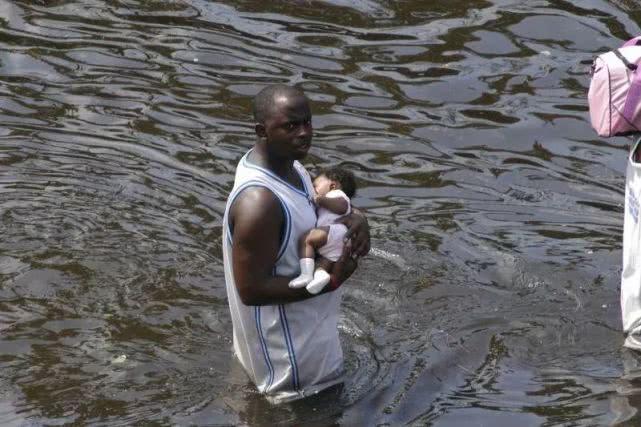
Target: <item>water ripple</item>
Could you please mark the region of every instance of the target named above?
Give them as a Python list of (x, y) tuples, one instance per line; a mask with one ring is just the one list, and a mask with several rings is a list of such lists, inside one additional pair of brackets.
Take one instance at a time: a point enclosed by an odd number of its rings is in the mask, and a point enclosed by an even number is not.
[[(0, 251), (0, 310), (2, 389), (1, 421), (6, 424), (132, 424), (144, 422), (191, 424), (299, 424), (310, 420), (321, 425), (430, 424), (459, 425), (472, 417), (486, 424), (605, 424), (635, 420), (634, 361), (611, 350), (620, 347), (618, 292), (623, 179), (628, 140), (598, 140), (588, 124), (585, 96), (591, 58), (639, 32), (634, 4), (623, 0), (590, 2), (489, 0), (461, 2), (290, 0), (269, 4), (248, 0), (228, 2), (186, 1), (0, 1)], [(355, 204), (367, 211), (375, 247), (345, 289), (340, 329), (348, 373), (339, 405), (329, 397), (272, 409), (257, 395), (231, 357), (231, 327), (224, 286), (220, 233), (225, 201), (233, 182), (236, 162), (255, 141), (250, 114), (251, 97), (267, 83), (295, 84), (305, 89), (314, 107), (314, 145), (306, 162), (312, 171), (338, 163), (355, 171), (359, 186)]]

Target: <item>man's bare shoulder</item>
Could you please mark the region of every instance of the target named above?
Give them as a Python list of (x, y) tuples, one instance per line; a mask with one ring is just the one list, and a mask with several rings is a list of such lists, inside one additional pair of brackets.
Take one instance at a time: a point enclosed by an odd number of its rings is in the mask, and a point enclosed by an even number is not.
[(273, 209), (279, 209), (280, 202), (276, 195), (269, 188), (258, 186), (253, 187), (248, 187), (241, 192), (232, 203), (232, 209), (237, 211), (252, 210), (256, 210), (264, 212), (267, 212)]
[(230, 208), (230, 222), (235, 225), (243, 225), (243, 227), (250, 227), (253, 231), (262, 227), (278, 227), (283, 219), (279, 200), (275, 194), (270, 190), (264, 187), (255, 186), (244, 189), (236, 198), (233, 202)]

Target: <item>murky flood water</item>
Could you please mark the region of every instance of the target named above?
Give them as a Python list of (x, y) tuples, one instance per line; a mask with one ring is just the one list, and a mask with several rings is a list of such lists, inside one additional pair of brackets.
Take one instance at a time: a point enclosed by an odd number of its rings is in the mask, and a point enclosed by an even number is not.
[[(146, 420), (160, 425), (243, 424), (506, 426), (640, 424), (641, 374), (635, 355), (622, 349), (618, 303), (625, 161), (629, 139), (598, 139), (588, 124), (586, 98), (589, 64), (595, 55), (640, 32), (641, 11), (634, 1), (488, 0), (442, 2), (370, 0), (233, 1), (221, 3), (199, 0), (16, 1), (0, 0), (0, 425), (59, 424), (127, 425)], [(360, 188), (354, 203), (368, 212), (374, 248), (346, 287), (340, 326), (347, 367), (345, 388), (310, 400), (273, 408), (257, 395), (231, 357), (231, 324), (226, 301), (221, 260), (221, 218), (237, 160), (254, 143), (249, 101), (262, 86), (275, 81), (303, 87), (313, 102), (315, 137), (308, 167), (342, 164), (355, 170)]]

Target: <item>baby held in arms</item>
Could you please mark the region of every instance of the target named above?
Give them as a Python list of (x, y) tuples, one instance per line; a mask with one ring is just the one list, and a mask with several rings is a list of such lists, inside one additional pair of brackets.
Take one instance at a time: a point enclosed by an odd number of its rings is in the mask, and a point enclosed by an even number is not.
[[(351, 212), (351, 205), (350, 198), (355, 195), (356, 187), (354, 175), (350, 171), (337, 167), (322, 170), (313, 182), (315, 190), (314, 202), (317, 208), (317, 226), (302, 236), (299, 247), (301, 275), (289, 282), (290, 288), (299, 288), (306, 286), (307, 291), (313, 294), (319, 293), (330, 281), (330, 273), (334, 262), (338, 260), (342, 253), (344, 244), (344, 237), (347, 231), (346, 226), (340, 223), (335, 223), (335, 220)], [(324, 258), (315, 270), (315, 259), (316, 251)]]

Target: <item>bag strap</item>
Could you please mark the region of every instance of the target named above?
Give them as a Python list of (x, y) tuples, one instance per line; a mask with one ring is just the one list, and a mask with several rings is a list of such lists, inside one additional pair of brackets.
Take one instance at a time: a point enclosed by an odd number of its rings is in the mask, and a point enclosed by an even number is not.
[(641, 44), (641, 36), (637, 36), (627, 41), (622, 47), (632, 46), (636, 46), (640, 44)]
[[(633, 77), (630, 83), (623, 110), (622, 115), (628, 123), (632, 123), (635, 121), (634, 118), (635, 112), (638, 110), (639, 104), (641, 101), (641, 78), (639, 78), (639, 73), (634, 73)], [(638, 126), (634, 126), (635, 130)]]
[(638, 67), (636, 66), (638, 65), (629, 62), (623, 55), (618, 48), (612, 51), (625, 65), (628, 69), (632, 71), (636, 71)]
[[(638, 65), (629, 62), (624, 56), (619, 49), (614, 50), (615, 55), (619, 58), (632, 73), (629, 83), (629, 86), (626, 97), (623, 110), (621, 113), (628, 123), (634, 123), (634, 115), (638, 108), (639, 104), (641, 101), (641, 70), (638, 69)], [(632, 127), (636, 129), (636, 125)]]

